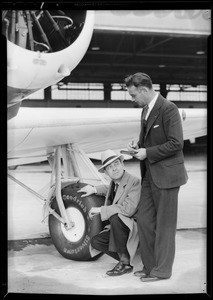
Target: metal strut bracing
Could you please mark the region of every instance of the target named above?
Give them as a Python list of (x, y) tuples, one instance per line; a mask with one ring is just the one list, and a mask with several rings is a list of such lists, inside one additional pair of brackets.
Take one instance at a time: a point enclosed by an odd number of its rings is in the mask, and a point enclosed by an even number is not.
[[(8, 171), (8, 177), (15, 182), (28, 191), (36, 197), (43, 201), (45, 206), (48, 201), (48, 198), (43, 197), (43, 196), (26, 185), (20, 181), (11, 174)], [(64, 223), (64, 221), (50, 206), (46, 206), (46, 209), (47, 207), (49, 213), (53, 214), (60, 222)]]
[[(62, 184), (63, 182), (63, 187), (70, 184), (73, 184), (79, 181), (90, 184), (108, 184), (107, 180), (98, 172), (96, 168), (87, 156), (77, 144), (66, 144), (68, 145), (57, 146), (55, 149), (54, 156), (47, 157), (52, 169), (50, 185), (48, 195), (46, 198), (23, 183), (17, 179), (8, 171), (8, 177), (24, 188), (42, 201), (45, 208), (48, 214), (53, 214), (60, 222), (64, 224), (64, 227), (68, 230), (75, 226), (74, 222), (68, 217), (61, 195)], [(60, 215), (54, 210), (51, 207), (51, 201), (55, 195), (56, 199), (60, 213)]]
[[(74, 223), (70, 220), (68, 218), (64, 204), (61, 195), (61, 182), (62, 180), (68, 184), (76, 183), (79, 179), (73, 176), (69, 177), (71, 173), (66, 171), (66, 178), (62, 178), (61, 173), (62, 175), (61, 164), (61, 147), (64, 147), (62, 146), (57, 146), (55, 149), (55, 154), (53, 158), (52, 170), (50, 187), (49, 190), (48, 197), (46, 198), (23, 183), (16, 178), (10, 173), (8, 171), (8, 177), (32, 194), (36, 197), (43, 201), (43, 204), (45, 208), (45, 211), (52, 214), (62, 223), (63, 223), (66, 229), (69, 229), (74, 226)], [(60, 215), (53, 210), (50, 205), (51, 204), (51, 200), (54, 195), (56, 196), (56, 200), (59, 208), (60, 214)], [(73, 171), (73, 169), (71, 161), (69, 161), (70, 167), (69, 165), (69, 169)], [(67, 165), (68, 161), (67, 159), (66, 163)], [(75, 173), (72, 171), (72, 175), (73, 174)], [(66, 165), (66, 170), (68, 167), (68, 165), (67, 167)]]

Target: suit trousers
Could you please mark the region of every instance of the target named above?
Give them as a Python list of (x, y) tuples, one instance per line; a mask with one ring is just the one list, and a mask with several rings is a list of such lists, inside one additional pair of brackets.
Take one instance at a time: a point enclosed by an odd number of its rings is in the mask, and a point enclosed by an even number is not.
[(114, 214), (116, 215), (111, 216), (109, 220), (110, 222), (110, 230), (104, 230), (98, 234), (93, 237), (92, 236), (91, 243), (92, 247), (110, 256), (119, 261), (120, 259), (118, 253), (124, 253), (128, 255), (127, 245), (127, 241), (129, 236), (129, 229), (118, 216), (118, 214)]
[(147, 163), (146, 162), (147, 167), (145, 175), (142, 182), (140, 203), (137, 214), (137, 221), (140, 245), (140, 252), (143, 265), (143, 271), (148, 274), (162, 278), (167, 278), (171, 277), (173, 264), (175, 255), (175, 240), (177, 221), (177, 207), (179, 187), (168, 189), (159, 189), (154, 183)]

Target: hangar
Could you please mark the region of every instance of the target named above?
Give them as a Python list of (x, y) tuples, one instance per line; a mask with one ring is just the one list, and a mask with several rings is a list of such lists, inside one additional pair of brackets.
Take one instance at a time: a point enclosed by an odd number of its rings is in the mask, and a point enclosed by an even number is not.
[(132, 107), (133, 105), (122, 87), (123, 79), (128, 75), (140, 71), (144, 72), (150, 75), (156, 88), (163, 95), (176, 103), (180, 107), (207, 107), (208, 66), (210, 65), (210, 34), (211, 30), (210, 17), (210, 10), (108, 10), (104, 11), (100, 10), (95, 11), (95, 19), (94, 30), (91, 42), (85, 55), (82, 60), (72, 73), (56, 85), (45, 89), (42, 93), (30, 97), (21, 104), (25, 106), (102, 107)]
[[(207, 30), (190, 32), (186, 33), (182, 28), (177, 32), (173, 27), (173, 32), (169, 32), (162, 28), (158, 31), (145, 28), (139, 30), (136, 25), (134, 29), (126, 26), (129, 20), (122, 29), (116, 30), (116, 23), (114, 29), (108, 27), (104, 24), (96, 23), (92, 41), (84, 58), (72, 73), (59, 83), (36, 95), (29, 96), (29, 100), (23, 101), (22, 106), (42, 106), (46, 107), (75, 106), (86, 107), (90, 106), (121, 107), (129, 107), (133, 105), (128, 99), (122, 85), (122, 78), (128, 74), (135, 72), (138, 66), (151, 76), (157, 89), (164, 95), (168, 97), (171, 92), (179, 97), (179, 105), (198, 107), (207, 107), (207, 76), (209, 24)], [(190, 175), (193, 180), (193, 186), (189, 185), (184, 192), (183, 202), (185, 206), (180, 206), (181, 212), (180, 217), (185, 216), (188, 223), (180, 222), (184, 229), (193, 226), (197, 229), (196, 238), (192, 235), (190, 241), (189, 236), (179, 235), (179, 246), (189, 241), (185, 249), (179, 248), (176, 273), (173, 282), (166, 291), (176, 293), (184, 291), (191, 292), (205, 292), (205, 273), (204, 252), (205, 230), (201, 231), (205, 223), (205, 187), (206, 162), (205, 157), (198, 162), (192, 161), (187, 166), (191, 173)], [(9, 257), (11, 267), (9, 271), (10, 291), (14, 292), (32, 292), (34, 287), (42, 293), (47, 292), (53, 292), (53, 286), (59, 292), (65, 293), (82, 292), (81, 288), (74, 290), (70, 283), (74, 276), (78, 282), (88, 282), (83, 292), (95, 293), (87, 290), (96, 282), (100, 283), (99, 287), (103, 293), (109, 292), (104, 290), (106, 282), (102, 275), (102, 264), (98, 273), (94, 263), (94, 273), (100, 277), (88, 276), (87, 269), (92, 266), (85, 265), (85, 272), (81, 268), (79, 273), (73, 271), (67, 262), (61, 265), (61, 257), (55, 259), (53, 273), (51, 267), (53, 261), (45, 256), (45, 261), (49, 263), (47, 268), (51, 275), (47, 274), (46, 267), (42, 259), (42, 266), (37, 264), (38, 260), (36, 255), (35, 261), (30, 248), (30, 255), (21, 255), (24, 261), (19, 260), (20, 266), (16, 264), (17, 252)], [(29, 181), (33, 181), (33, 173), (42, 173), (39, 179), (43, 181), (45, 174), (49, 172), (49, 169), (26, 170), (20, 169), (20, 175)], [(10, 227), (13, 234), (17, 226), (11, 226), (17, 221), (16, 217), (22, 206), (14, 201), (11, 205), (12, 210)], [(145, 12), (133, 11), (119, 13), (125, 22), (128, 17), (141, 20), (146, 18)], [(198, 24), (203, 20), (209, 22), (209, 11), (202, 11), (198, 12), (191, 12), (190, 20), (198, 19)], [(174, 12), (168, 12), (162, 11), (153, 16), (161, 22), (168, 17), (174, 18)], [(25, 203), (22, 195), (13, 198), (24, 202), (23, 207), (28, 208), (26, 204), (31, 205), (28, 198)], [(141, 289), (133, 281), (129, 283), (133, 288), (137, 287), (136, 293), (141, 294)], [(52, 274), (62, 274), (63, 280), (57, 278), (54, 285)], [(185, 13), (178, 15), (181, 23), (185, 29), (184, 19)], [(11, 198), (15, 188), (11, 185), (9, 189)], [(194, 269), (196, 263), (202, 265), (202, 269)], [(113, 18), (116, 12), (106, 12)], [(26, 262), (26, 256), (30, 257), (30, 266)], [(26, 266), (27, 275), (21, 278), (25, 271), (24, 266)], [(46, 285), (45, 276), (50, 283), (50, 287)], [(160, 292), (157, 288), (150, 291), (155, 293)], [(187, 211), (185, 199), (188, 200), (189, 206)], [(51, 258), (56, 254), (51, 248)], [(64, 269), (69, 274), (70, 276), (64, 276)], [(123, 281), (120, 286), (125, 286), (127, 282)], [(186, 90), (191, 96), (187, 99)], [(38, 250), (35, 246), (35, 254), (38, 255)], [(61, 283), (66, 277), (65, 286)], [(187, 276), (182, 276), (183, 272), (187, 272)], [(192, 280), (192, 275), (196, 276), (196, 280)], [(59, 290), (58, 281), (63, 290)], [(32, 220), (31, 215), (26, 213), (28, 217)], [(191, 287), (188, 281), (187, 277), (192, 283)], [(148, 289), (144, 293), (151, 293)], [(86, 280), (91, 277), (91, 282)], [(192, 219), (192, 225), (188, 224)], [(188, 275), (189, 269), (192, 274)], [(34, 229), (38, 227), (33, 224)], [(178, 281), (181, 277), (182, 282)], [(59, 261), (59, 265), (55, 264)]]

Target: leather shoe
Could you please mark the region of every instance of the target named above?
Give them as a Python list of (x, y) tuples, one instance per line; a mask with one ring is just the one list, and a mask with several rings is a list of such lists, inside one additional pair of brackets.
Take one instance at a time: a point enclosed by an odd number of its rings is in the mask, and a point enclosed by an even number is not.
[(132, 272), (133, 268), (131, 265), (124, 264), (121, 262), (119, 262), (113, 269), (106, 272), (107, 275), (110, 276), (118, 276), (128, 273)]
[(140, 270), (139, 271), (135, 271), (134, 274), (134, 276), (142, 278), (140, 277), (143, 277), (147, 276), (147, 275), (144, 271)]
[(162, 278), (154, 276), (146, 275), (147, 276), (143, 276), (139, 279), (143, 282), (152, 282), (162, 280), (167, 278)]

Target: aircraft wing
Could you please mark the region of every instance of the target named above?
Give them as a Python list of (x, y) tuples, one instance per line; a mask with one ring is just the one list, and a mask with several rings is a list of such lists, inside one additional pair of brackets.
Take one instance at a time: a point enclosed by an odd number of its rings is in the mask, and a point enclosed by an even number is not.
[[(141, 109), (132, 108), (37, 108), (29, 108), (21, 107), (16, 117), (8, 121), (8, 166), (21, 164), (43, 160), (54, 151), (54, 146), (72, 143), (77, 143), (83, 151), (89, 154), (100, 152), (108, 148), (113, 149), (119, 149), (126, 148), (127, 143), (132, 139), (137, 140), (139, 135), (140, 127)], [(206, 109), (179, 109), (183, 121), (184, 139), (194, 139), (197, 137), (207, 135), (207, 113)]]
[(147, 33), (165, 34), (174, 35), (191, 36), (195, 35), (200, 36), (210, 35), (211, 31), (211, 10), (189, 10), (184, 10), (107, 10), (109, 11), (101, 10), (96, 12), (95, 30), (106, 31), (115, 31)]

